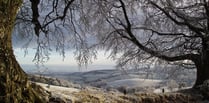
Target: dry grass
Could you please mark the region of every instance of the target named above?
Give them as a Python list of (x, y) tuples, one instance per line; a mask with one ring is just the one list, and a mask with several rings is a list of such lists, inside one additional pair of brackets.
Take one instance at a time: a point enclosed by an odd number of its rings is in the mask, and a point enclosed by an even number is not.
[(191, 94), (191, 95), (187, 93), (167, 93), (163, 94), (147, 93), (143, 93), (131, 95), (115, 94), (107, 93), (103, 92), (99, 91), (101, 92), (84, 91), (80, 91), (80, 92), (73, 94), (76, 98), (76, 100), (74, 100), (74, 103), (209, 103), (207, 102), (202, 100), (202, 97), (199, 95), (195, 95)]

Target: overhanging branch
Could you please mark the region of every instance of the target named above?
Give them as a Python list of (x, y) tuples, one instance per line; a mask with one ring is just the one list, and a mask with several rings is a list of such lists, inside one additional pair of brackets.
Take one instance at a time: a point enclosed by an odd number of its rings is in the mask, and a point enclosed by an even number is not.
[(40, 2), (40, 0), (30, 0), (31, 4), (32, 14), (33, 12), (32, 19), (32, 23), (36, 26), (34, 27), (35, 33), (38, 37), (39, 36), (39, 32), (41, 29), (42, 28), (40, 23), (38, 19), (39, 17), (39, 11), (38, 6)]
[(150, 31), (160, 36), (180, 36), (188, 38), (197, 38), (201, 36), (196, 35), (190, 36), (183, 33), (173, 33), (169, 32), (167, 33), (163, 32), (159, 32), (155, 30), (149, 28), (143, 27), (135, 27), (137, 28), (133, 28), (131, 29), (136, 29), (141, 30)]
[[(145, 46), (140, 43), (140, 42), (135, 36), (132, 31), (131, 25), (130, 23), (126, 9), (126, 8), (123, 1), (121, 0), (120, 1), (121, 5), (127, 25), (124, 28), (128, 35), (129, 35), (130, 39), (126, 39), (128, 40), (135, 44), (138, 48), (146, 52), (155, 57), (157, 57), (164, 60), (172, 62), (174, 61), (189, 60), (196, 61), (197, 58), (199, 58), (199, 55), (195, 54), (186, 54), (175, 56), (169, 57), (171, 56), (164, 55), (158, 52), (159, 51), (152, 50), (152, 49)], [(158, 5), (154, 4), (155, 5), (161, 10), (170, 18), (175, 22), (180, 25), (187, 25), (183, 22), (180, 22), (175, 19), (167, 12), (160, 7)], [(157, 33), (163, 35), (165, 34), (160, 33), (155, 31), (155, 33)], [(182, 35), (187, 36), (184, 34), (179, 34), (177, 35)]]
[[(45, 24), (41, 25), (41, 24), (38, 19), (39, 17), (39, 11), (38, 6), (40, 2), (40, 0), (30, 0), (31, 4), (32, 14), (33, 12), (32, 19), (32, 23), (36, 26), (34, 27), (35, 33), (38, 37), (39, 36), (40, 30), (46, 33), (47, 33), (47, 31), (43, 29), (45, 28), (50, 24), (57, 20), (63, 20), (66, 16), (71, 4), (76, 0), (72, 0), (68, 1), (65, 7), (62, 15), (60, 17), (59, 15), (55, 18), (51, 19), (51, 20), (46, 22), (46, 19), (44, 20)], [(56, 9), (57, 4), (54, 6), (52, 7), (54, 7), (53, 10)], [(49, 16), (52, 12), (50, 12), (48, 16), (47, 14), (46, 18), (49, 17)]]
[(195, 32), (196, 33), (200, 36), (202, 37), (202, 35), (203, 37), (202, 32), (205, 32), (204, 29), (197, 27), (196, 27), (191, 24), (187, 22), (186, 18), (182, 18), (184, 17), (178, 15), (178, 13), (174, 12), (173, 13), (178, 17), (184, 20), (183, 22), (179, 21), (172, 16), (171, 16), (169, 12), (168, 12), (164, 9), (155, 3), (151, 1), (150, 0), (150, 4), (151, 4), (155, 7), (161, 11), (169, 18), (176, 24), (182, 26), (187, 26), (190, 30)]

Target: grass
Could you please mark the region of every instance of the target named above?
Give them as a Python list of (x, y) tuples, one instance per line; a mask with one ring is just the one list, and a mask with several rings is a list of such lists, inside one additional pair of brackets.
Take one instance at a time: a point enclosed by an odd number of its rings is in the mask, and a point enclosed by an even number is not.
[[(96, 92), (88, 91), (84, 90), (86, 91), (81, 91), (74, 94), (73, 95), (78, 98), (73, 102), (78, 103), (203, 103), (204, 101), (201, 95), (197, 95), (185, 93), (178, 92), (174, 93), (164, 93), (160, 94), (150, 93), (142, 93), (130, 95), (117, 94), (113, 94), (102, 92)], [(206, 101), (205, 103), (207, 103)]]

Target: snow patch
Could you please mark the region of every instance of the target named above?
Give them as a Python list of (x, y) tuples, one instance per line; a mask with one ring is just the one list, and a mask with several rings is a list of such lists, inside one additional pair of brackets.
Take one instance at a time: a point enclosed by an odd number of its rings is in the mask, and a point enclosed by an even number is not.
[(115, 87), (117, 88), (118, 87), (124, 86), (133, 88), (136, 87), (142, 87), (151, 86), (155, 86), (161, 83), (162, 81), (163, 80), (158, 80), (144, 79), (132, 78), (134, 79), (128, 79), (118, 80), (111, 82), (107, 83), (108, 86)]
[(62, 87), (58, 86), (50, 85), (42, 83), (35, 83), (41, 86), (45, 89), (50, 92), (55, 92), (66, 93), (64, 92), (69, 93), (78, 92), (81, 90), (74, 88)]

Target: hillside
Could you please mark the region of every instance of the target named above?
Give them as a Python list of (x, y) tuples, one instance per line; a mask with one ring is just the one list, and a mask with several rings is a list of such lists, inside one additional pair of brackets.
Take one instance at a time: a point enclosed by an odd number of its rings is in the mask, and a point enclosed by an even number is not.
[(100, 89), (96, 88), (88, 87), (83, 89), (71, 88), (67, 87), (53, 86), (47, 87), (47, 84), (40, 83), (36, 83), (41, 86), (46, 90), (50, 92), (50, 99), (49, 97), (50, 103), (208, 103), (209, 101), (205, 100), (203, 96), (200, 94), (192, 92), (193, 93), (187, 91), (193, 91), (195, 90), (190, 90), (192, 89), (183, 92), (163, 93), (155, 94), (157, 93), (146, 93), (128, 94), (126, 95), (122, 93), (113, 91), (104, 91)]
[(193, 85), (194, 77), (194, 72), (182, 71), (180, 73), (176, 73), (175, 76), (177, 77), (167, 76), (165, 75), (169, 75), (169, 73), (161, 72), (164, 70), (158, 69), (153, 70), (156, 72), (147, 71), (132, 69), (124, 71), (120, 70), (113, 69), (111, 70), (97, 70), (85, 72), (81, 72), (67, 73), (69, 72), (48, 73), (42, 74), (42, 75), (65, 80), (69, 81), (74, 84), (78, 84), (81, 86), (91, 86), (104, 89), (104, 90), (115, 89), (120, 91), (120, 88), (125, 88), (132, 92), (130, 93), (145, 92), (149, 92), (151, 91), (155, 93), (158, 93), (162, 91), (162, 89), (165, 89), (165, 92), (174, 91), (187, 87), (191, 87)]
[[(51, 84), (47, 84), (35, 82), (39, 85), (45, 90), (46, 90), (49, 95), (49, 97), (50, 103), (207, 103), (209, 102), (205, 96), (196, 90), (194, 89), (188, 89), (175, 92), (159, 93), (155, 93), (147, 91), (145, 92), (130, 93), (126, 93), (120, 92), (114, 89), (109, 89), (109, 90), (101, 88), (98, 88), (90, 86), (80, 86), (79, 84), (75, 84), (71, 82), (67, 83), (72, 85), (67, 86), (61, 83), (65, 83), (68, 81), (62, 82), (64, 81), (56, 78), (45, 77), (42, 77), (41, 81), (45, 80), (49, 80), (49, 79), (54, 82), (50, 82), (52, 83), (60, 81), (59, 87)], [(33, 76), (33, 79), (36, 78), (36, 80), (39, 80), (40, 76)]]

